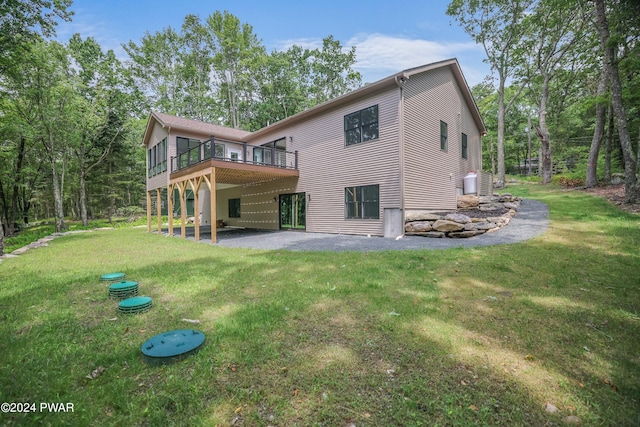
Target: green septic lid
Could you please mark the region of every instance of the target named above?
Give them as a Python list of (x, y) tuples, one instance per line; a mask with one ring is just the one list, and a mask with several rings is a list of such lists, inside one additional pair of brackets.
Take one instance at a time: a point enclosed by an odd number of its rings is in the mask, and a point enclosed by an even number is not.
[(155, 336), (145, 342), (141, 348), (147, 362), (154, 363), (166, 363), (177, 360), (197, 351), (199, 347), (203, 344), (205, 337), (203, 333), (199, 331), (185, 329), (187, 330), (175, 330), (162, 333)]
[(152, 298), (145, 296), (138, 296), (130, 298), (124, 300), (119, 303), (119, 311), (127, 313), (134, 313), (142, 311), (149, 309), (152, 305)]
[(105, 281), (116, 281), (121, 280), (125, 278), (125, 273), (121, 273), (117, 272), (119, 273), (113, 273), (105, 274), (101, 276), (100, 280)]
[(129, 290), (134, 289), (138, 287), (138, 282), (126, 281), (121, 281), (123, 282), (113, 284), (109, 286), (109, 290), (112, 291), (116, 291)]

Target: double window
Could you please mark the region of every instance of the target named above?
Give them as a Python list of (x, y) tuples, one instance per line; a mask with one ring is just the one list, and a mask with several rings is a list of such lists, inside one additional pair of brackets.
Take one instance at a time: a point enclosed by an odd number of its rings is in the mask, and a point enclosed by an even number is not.
[(154, 146), (148, 150), (148, 177), (154, 176), (167, 170), (167, 139), (165, 138)]
[(347, 146), (352, 145), (371, 140), (377, 139), (379, 136), (378, 109), (378, 104), (344, 116), (344, 122), (345, 144)]
[(345, 187), (345, 217), (348, 219), (379, 219), (379, 185), (369, 185), (363, 186)]

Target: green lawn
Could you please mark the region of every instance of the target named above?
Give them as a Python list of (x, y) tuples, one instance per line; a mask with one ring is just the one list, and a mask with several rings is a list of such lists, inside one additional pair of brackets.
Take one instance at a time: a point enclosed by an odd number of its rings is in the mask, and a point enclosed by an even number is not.
[[(640, 422), (640, 217), (622, 212), (601, 199), (575, 191), (554, 190), (530, 184), (508, 188), (512, 193), (544, 201), (550, 206), (551, 224), (545, 235), (521, 244), (472, 249), (368, 253), (299, 253), (229, 249), (146, 233), (146, 229), (122, 228), (60, 237), (44, 247), (0, 263), (0, 394), (3, 402), (36, 402), (36, 413), (0, 413), (0, 425), (143, 425), (348, 426), (376, 426), (563, 425), (567, 416), (578, 416), (581, 425), (633, 426)], [(143, 342), (162, 331), (195, 327), (207, 335), (200, 352), (176, 364), (161, 366), (144, 365), (140, 349)], [(154, 308), (139, 315), (120, 315), (99, 276), (118, 270), (139, 283), (141, 294), (153, 296)], [(73, 403), (73, 413), (40, 412), (40, 403)], [(101, 366), (105, 371), (93, 380), (86, 376)], [(559, 409), (555, 414), (544, 411), (547, 402)], [(198, 319), (197, 326), (181, 319)]]

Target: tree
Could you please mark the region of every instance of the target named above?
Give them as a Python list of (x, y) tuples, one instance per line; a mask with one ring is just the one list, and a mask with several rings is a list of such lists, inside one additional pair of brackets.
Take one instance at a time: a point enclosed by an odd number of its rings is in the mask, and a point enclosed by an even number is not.
[[(6, 1), (0, 2), (0, 82), (6, 83), (7, 79), (6, 73), (17, 63), (21, 62), (24, 54), (29, 50), (31, 45), (44, 37), (54, 35), (58, 19), (69, 21), (72, 13), (66, 9), (71, 5), (71, 0), (21, 0), (19, 1)], [(4, 254), (4, 232), (0, 218), (0, 255)], [(18, 183), (20, 175), (14, 182), (12, 200), (12, 207), (16, 201), (16, 194), (19, 187)], [(25, 157), (19, 157), (17, 170), (21, 170), (21, 160)], [(15, 217), (16, 208), (11, 208), (11, 216)], [(13, 223), (7, 225), (13, 229)]]
[(498, 99), (497, 142), (498, 184), (503, 185), (505, 181), (505, 162), (504, 139), (505, 115), (521, 92), (525, 85), (520, 86), (513, 97), (505, 105), (505, 88), (507, 80), (512, 76), (517, 67), (521, 64), (523, 53), (521, 42), (526, 34), (527, 29), (523, 22), (529, 13), (534, 0), (453, 0), (449, 5), (446, 13), (458, 21), (469, 35), (478, 43), (482, 45), (487, 56), (487, 61), (498, 74)]
[(538, 110), (538, 124), (534, 125), (541, 144), (543, 180), (545, 184), (550, 182), (552, 173), (551, 144), (549, 129), (547, 121), (548, 107), (550, 95), (550, 83), (562, 69), (571, 68), (571, 61), (580, 61), (580, 56), (575, 54), (584, 50), (574, 48), (584, 37), (585, 20), (579, 8), (567, 7), (566, 0), (545, 0), (537, 3), (533, 13), (527, 16), (527, 25), (530, 29), (529, 36), (525, 42), (530, 53), (530, 62), (527, 67), (526, 74), (527, 81), (537, 80), (539, 109)]
[(121, 67), (113, 52), (109, 50), (105, 55), (96, 41), (90, 38), (83, 41), (79, 34), (75, 34), (69, 42), (69, 51), (75, 62), (76, 78), (74, 82), (77, 95), (75, 105), (75, 140), (71, 146), (78, 164), (79, 186), (79, 198), (78, 202), (80, 215), (83, 225), (88, 225), (86, 194), (87, 178), (89, 173), (106, 159), (115, 143), (122, 138), (123, 121), (126, 114), (124, 100), (124, 95), (119, 87), (123, 78)]
[(168, 28), (154, 34), (145, 33), (139, 46), (131, 40), (123, 46), (131, 60), (128, 65), (128, 72), (140, 95), (146, 98), (144, 109), (158, 109), (169, 114), (184, 115), (185, 107), (185, 82), (182, 76), (180, 53), (182, 49), (182, 38), (169, 26)]
[(264, 47), (253, 32), (252, 26), (246, 23), (242, 24), (238, 18), (226, 11), (222, 13), (217, 11), (208, 17), (206, 21), (207, 29), (211, 37), (209, 47), (213, 55), (212, 62), (212, 70), (218, 89), (218, 96), (227, 111), (228, 122), (226, 124), (234, 128), (241, 128), (243, 123), (248, 121), (248, 114), (253, 104), (253, 96), (256, 90), (251, 72), (255, 67), (256, 59), (265, 53)]
[(261, 77), (256, 81), (257, 89), (257, 99), (253, 109), (250, 130), (258, 129), (348, 92), (361, 85), (361, 74), (352, 68), (355, 63), (355, 47), (345, 52), (341, 43), (330, 36), (323, 40), (323, 48), (306, 49), (295, 45), (283, 52), (275, 51), (268, 55), (263, 55), (258, 62), (258, 68), (254, 74)]
[(627, 125), (627, 119), (622, 97), (622, 87), (616, 55), (617, 41), (611, 37), (604, 2), (604, 0), (594, 0), (596, 23), (597, 29), (600, 37), (600, 41), (607, 67), (610, 81), (612, 101), (613, 107), (617, 121), (617, 127), (625, 164), (625, 201), (628, 203), (637, 203), (640, 199), (640, 189), (638, 186), (636, 176), (636, 159), (632, 147), (630, 136)]
[(214, 120), (220, 115), (213, 112), (213, 102), (210, 73), (212, 61), (212, 53), (210, 49), (210, 42), (211, 36), (201, 22), (199, 17), (195, 15), (186, 15), (183, 25), (181, 37), (183, 49), (180, 53), (181, 70), (185, 83), (185, 115), (194, 119), (204, 121)]
[(58, 42), (40, 42), (34, 44), (26, 55), (24, 61), (16, 65), (12, 79), (6, 82), (12, 94), (14, 106), (24, 124), (29, 127), (28, 133), (39, 145), (42, 150), (41, 159), (47, 162), (51, 175), (56, 231), (65, 230), (63, 196), (65, 170), (69, 156), (68, 141), (72, 133), (73, 112), (71, 108), (75, 94), (74, 90), (69, 81), (70, 65), (65, 47)]
[(315, 49), (309, 53), (309, 61), (311, 64), (311, 73), (312, 81), (311, 90), (315, 105), (329, 100), (346, 93), (360, 86), (362, 82), (360, 73), (355, 71), (351, 67), (356, 63), (356, 51), (354, 46), (349, 51), (345, 52), (340, 42), (331, 36), (323, 38), (323, 45), (321, 50)]
[(16, 61), (20, 61), (20, 56), (28, 49), (30, 45), (43, 37), (49, 37), (55, 34), (55, 28), (58, 19), (69, 21), (73, 13), (67, 10), (71, 4), (73, 0), (19, 0), (0, 1), (0, 74), (4, 73), (7, 67)]
[(596, 119), (594, 132), (590, 148), (587, 164), (586, 178), (585, 183), (586, 187), (594, 187), (598, 184), (597, 175), (597, 165), (600, 148), (604, 135), (604, 130), (606, 122), (606, 102), (604, 98), (607, 90), (607, 84), (608, 80), (606, 63), (603, 62), (600, 77), (598, 81), (596, 96), (596, 103), (595, 107)]

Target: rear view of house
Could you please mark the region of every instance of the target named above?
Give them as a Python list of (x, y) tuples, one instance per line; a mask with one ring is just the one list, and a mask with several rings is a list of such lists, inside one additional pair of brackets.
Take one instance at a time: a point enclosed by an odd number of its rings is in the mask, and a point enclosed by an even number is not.
[(375, 235), (391, 237), (402, 235), (405, 215), (421, 211), (455, 210), (458, 196), (463, 193), (465, 175), (472, 170), (478, 174), (477, 191), (482, 194), (491, 194), (491, 175), (482, 172), (481, 139), (485, 128), (457, 61), (452, 59), (403, 71), (254, 132), (242, 131), (154, 112), (150, 115), (143, 142), (147, 150), (147, 191), (149, 232), (152, 212), (181, 216), (183, 237), (186, 217), (194, 217), (197, 240), (201, 224), (212, 228), (212, 242), (216, 240), (216, 225), (263, 229), (292, 229), (311, 232)]

